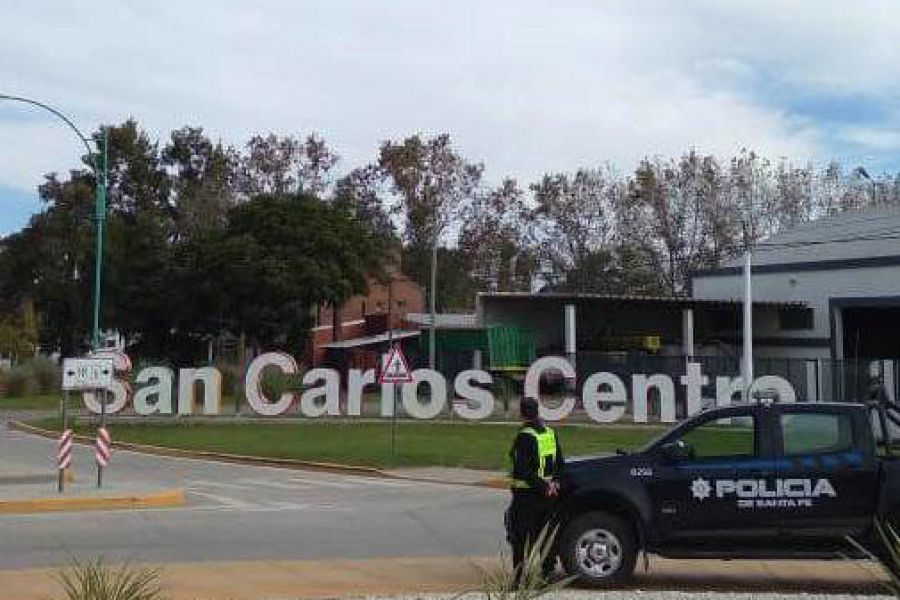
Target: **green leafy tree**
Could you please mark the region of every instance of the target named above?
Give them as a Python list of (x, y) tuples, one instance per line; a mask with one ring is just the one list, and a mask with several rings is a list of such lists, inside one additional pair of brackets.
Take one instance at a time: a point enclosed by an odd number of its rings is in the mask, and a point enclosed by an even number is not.
[(224, 227), (228, 209), (236, 203), (236, 190), (240, 158), (234, 149), (211, 141), (204, 133), (201, 127), (186, 127), (173, 131), (169, 142), (162, 151), (162, 163), (169, 169), (173, 191), (172, 198), (176, 235), (180, 239), (193, 236), (207, 229)]
[(216, 242), (218, 252), (203, 251), (209, 271), (201, 274), (225, 282), (220, 314), (239, 331), (246, 333), (255, 344), (276, 347), (295, 348), (304, 341), (312, 308), (321, 303), (340, 304), (352, 295), (366, 291), (367, 275), (378, 273), (383, 263), (383, 251), (370, 229), (361, 225), (347, 213), (309, 196), (288, 196), (266, 195), (235, 207), (230, 211), (224, 237)]

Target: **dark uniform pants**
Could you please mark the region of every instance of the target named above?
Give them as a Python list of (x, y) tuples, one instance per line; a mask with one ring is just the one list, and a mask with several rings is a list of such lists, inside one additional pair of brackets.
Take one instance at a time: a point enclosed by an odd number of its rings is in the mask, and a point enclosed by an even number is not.
[[(525, 560), (526, 548), (533, 548), (535, 541), (543, 528), (549, 520), (553, 507), (553, 502), (549, 499), (536, 493), (528, 492), (517, 492), (512, 494), (512, 500), (505, 514), (505, 522), (508, 542), (512, 545), (513, 563), (518, 571)], [(543, 566), (544, 573), (549, 575), (554, 569), (556, 556), (547, 558)]]

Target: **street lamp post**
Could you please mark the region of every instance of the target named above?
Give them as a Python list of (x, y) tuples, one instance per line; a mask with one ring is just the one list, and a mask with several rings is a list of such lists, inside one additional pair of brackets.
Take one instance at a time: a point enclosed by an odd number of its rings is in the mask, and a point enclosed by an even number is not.
[(6, 100), (28, 104), (42, 109), (52, 114), (64, 122), (78, 137), (82, 142), (87, 150), (89, 160), (95, 176), (95, 198), (94, 213), (92, 219), (95, 224), (95, 267), (93, 297), (91, 343), (94, 350), (100, 349), (100, 320), (101, 288), (103, 265), (103, 246), (106, 215), (108, 130), (103, 130), (102, 146), (95, 151), (91, 148), (90, 141), (75, 125), (71, 120), (58, 110), (44, 103), (24, 97), (4, 94), (0, 94), (0, 100)]
[(436, 363), (436, 302), (438, 239), (436, 232), (432, 243), (431, 264), (430, 311), (429, 350), (429, 368), (434, 370)]
[(742, 336), (743, 348), (741, 364), (742, 396), (743, 402), (750, 404), (754, 381), (753, 348), (753, 320), (752, 285), (752, 261), (753, 203), (749, 192), (745, 200), (744, 243), (743, 280), (744, 286), (743, 301)]
[(868, 180), (871, 185), (872, 191), (872, 205), (875, 205), (877, 202), (877, 184), (875, 180), (870, 176), (865, 168), (860, 166), (853, 170), (858, 176), (867, 180)]

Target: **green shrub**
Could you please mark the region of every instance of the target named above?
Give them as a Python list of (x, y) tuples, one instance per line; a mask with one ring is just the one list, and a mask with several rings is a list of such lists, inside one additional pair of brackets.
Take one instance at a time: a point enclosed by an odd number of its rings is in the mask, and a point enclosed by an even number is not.
[(263, 393), (267, 398), (274, 399), (278, 399), (285, 391), (298, 391), (301, 387), (301, 379), (297, 374), (289, 375), (276, 368), (266, 368), (262, 373), (260, 381), (260, 387)]
[(890, 578), (884, 585), (886, 591), (895, 597), (900, 599), (900, 535), (894, 525), (895, 520), (884, 521), (876, 519), (874, 525), (878, 540), (882, 546), (881, 551), (877, 555), (853, 538), (848, 537), (847, 541), (869, 559), (880, 563)]
[(556, 530), (545, 526), (534, 541), (533, 545), (526, 546), (524, 560), (520, 571), (514, 568), (510, 560), (501, 554), (499, 566), (488, 569), (482, 569), (482, 582), (477, 594), (487, 600), (533, 600), (561, 590), (571, 584), (574, 578), (567, 578), (557, 581), (548, 581), (543, 572), (543, 566), (553, 551)]
[(165, 600), (169, 597), (164, 595), (159, 581), (160, 571), (153, 569), (142, 569), (133, 567), (127, 564), (114, 568), (107, 566), (101, 557), (83, 562), (75, 559), (69, 569), (58, 576), (58, 580), (64, 591), (66, 600)]
[(16, 366), (3, 374), (3, 383), (6, 390), (6, 395), (10, 397), (22, 397), (35, 395), (39, 393), (39, 385), (35, 378), (31, 375), (25, 367), (21, 366)]
[(38, 383), (40, 389), (39, 393), (46, 394), (53, 393), (59, 390), (61, 383), (61, 369), (57, 363), (47, 358), (38, 356), (31, 360), (29, 364), (33, 374)]
[(13, 397), (22, 397), (40, 394), (50, 394), (58, 391), (60, 384), (60, 368), (55, 362), (43, 357), (35, 357), (14, 367), (0, 375), (8, 396)]

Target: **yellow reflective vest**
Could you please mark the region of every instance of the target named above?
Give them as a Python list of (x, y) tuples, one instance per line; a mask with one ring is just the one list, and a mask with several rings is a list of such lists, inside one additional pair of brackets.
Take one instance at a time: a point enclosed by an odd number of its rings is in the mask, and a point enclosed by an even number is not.
[[(537, 476), (545, 481), (549, 481), (551, 477), (547, 471), (550, 465), (554, 465), (558, 462), (556, 437), (554, 431), (550, 428), (545, 426), (544, 431), (541, 433), (530, 427), (524, 427), (519, 431), (534, 438), (536, 442), (538, 454), (538, 467)], [(514, 478), (514, 460), (511, 452), (509, 459), (509, 473), (508, 478), (511, 489), (529, 489), (530, 487), (527, 481)]]

